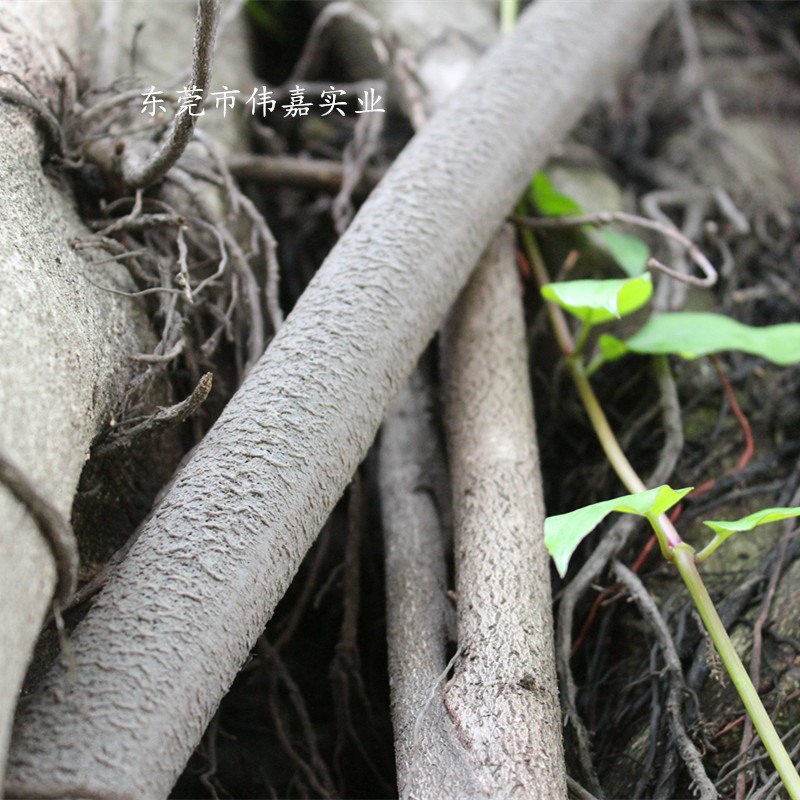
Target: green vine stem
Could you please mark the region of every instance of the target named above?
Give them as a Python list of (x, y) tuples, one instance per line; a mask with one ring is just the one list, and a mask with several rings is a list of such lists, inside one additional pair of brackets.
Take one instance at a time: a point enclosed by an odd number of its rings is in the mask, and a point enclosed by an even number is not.
[(718, 653), (782, 781), (792, 800), (800, 800), (800, 777), (773, 724), (763, 705), (746, 669), (742, 663), (720, 618), (697, 569), (694, 548), (683, 542), (674, 549), (674, 562), (697, 608)]
[(501, 0), (500, 9), (500, 31), (504, 34), (508, 33), (513, 27), (516, 21), (518, 14), (519, 0)]
[(695, 556), (695, 563), (701, 563), (707, 559), (711, 555), (724, 543), (725, 539), (718, 534), (716, 534), (712, 540), (699, 552)]
[[(791, 799), (800, 800), (800, 778), (747, 672), (738, 655), (709, 595), (698, 569), (695, 551), (690, 545), (684, 542), (666, 514), (656, 518), (648, 518), (656, 532), (662, 553), (667, 560), (674, 563), (690, 594), (717, 651)], [(573, 381), (607, 458), (612, 467), (622, 482), (631, 493), (644, 492), (647, 488), (625, 455), (609, 423), (589, 380), (581, 354), (575, 347), (562, 309), (552, 303), (547, 303), (548, 311), (555, 336), (569, 369)], [(550, 281), (533, 233), (522, 229), (521, 238), (535, 278), (540, 288)]]

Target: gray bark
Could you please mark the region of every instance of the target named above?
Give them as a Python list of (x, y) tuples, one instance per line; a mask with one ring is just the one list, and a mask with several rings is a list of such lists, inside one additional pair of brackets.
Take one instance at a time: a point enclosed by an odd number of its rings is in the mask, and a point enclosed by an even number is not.
[(448, 320), (442, 345), (445, 409), (452, 480), (459, 657), (442, 699), (448, 716), (486, 797), (566, 797), (566, 781), (555, 665), (548, 556), (544, 544), (544, 506), (538, 460), (519, 281), (516, 269), (513, 236), (506, 230), (488, 250)]
[(476, 68), (471, 91), (454, 99), (404, 151), (333, 251), (262, 358), (146, 524), (132, 550), (73, 637), (75, 670), (58, 665), (18, 718), (9, 767), (9, 791), (16, 796), (165, 797), (319, 529), (372, 440), (381, 419), (475, 263), (532, 174), (655, 19), (665, 2), (622, 4), (585, 0), (566, 4), (551, 0), (537, 3), (520, 20), (519, 26)]
[[(69, 246), (70, 239), (91, 235), (79, 222), (72, 200), (45, 177), (41, 165), (43, 142), (34, 112), (10, 101), (0, 104), (0, 392), (0, 445), (36, 488), (38, 493), (68, 519), (74, 494), (90, 443), (107, 423), (135, 368), (129, 356), (151, 345), (149, 325), (137, 302), (102, 291), (88, 281), (125, 291), (133, 288), (123, 267), (113, 264), (93, 265), (90, 259), (108, 255), (102, 251), (80, 255)], [(0, 768), (4, 762), (17, 697), (54, 588), (56, 572), (50, 549), (29, 513), (0, 485)], [(22, 77), (28, 90), (8, 76), (0, 78), (1, 86), (58, 109), (58, 81), (70, 80), (70, 69), (59, 48), (77, 64), (80, 35), (80, 3), (3, 2), (0, 39), (0, 67)]]
[(387, 633), (392, 714), (399, 797), (470, 797), (479, 793), (479, 785), (445, 713), (440, 694), (446, 680), (445, 649), (449, 626), (451, 638), (455, 638), (454, 619), (446, 594), (445, 529), (450, 505), (449, 484), (434, 418), (435, 408), (433, 390), (422, 369), (417, 370), (403, 389), (382, 427), (380, 450), (380, 492), (386, 552)]
[[(386, 549), (386, 585), (389, 664), (398, 789), (401, 798), (501, 796), (509, 793), (508, 770), (519, 769), (529, 754), (516, 751), (499, 755), (493, 775), (483, 764), (489, 754), (485, 743), (469, 742), (471, 731), (463, 729), (464, 715), (479, 715), (500, 731), (503, 740), (524, 736), (530, 725), (525, 704), (517, 704), (519, 714), (509, 713), (512, 704), (506, 703), (502, 714), (497, 703), (483, 706), (482, 678), (463, 658), (458, 681), (447, 685), (445, 663), (445, 619), (448, 611), (442, 513), (449, 515), (451, 497), (433, 422), (432, 388), (417, 370), (382, 427), (380, 480)], [(492, 6), (478, 0), (471, 3), (437, 4), (434, 21), (417, 3), (368, 4), (389, 17), (389, 26), (414, 53), (425, 90), (427, 108), (435, 108), (463, 82), (478, 55), (479, 42), (496, 32)], [(499, 305), (493, 310), (473, 301), (476, 289), (468, 290), (473, 303), (460, 302), (458, 316), (467, 326), (471, 316), (480, 315), (475, 324), (486, 325), (493, 337), (487, 345), (475, 338), (455, 345), (461, 350), (474, 348), (479, 369), (493, 347), (501, 351), (501, 380), (517, 401), (528, 385), (520, 303), (513, 276), (513, 253), (506, 238), (502, 257), (512, 256), (510, 279), (507, 266), (491, 263), (496, 254), (485, 255), (476, 273), (499, 278), (499, 293), (488, 287), (490, 301)], [(487, 610), (511, 643), (521, 639), (519, 652), (542, 651), (526, 665), (531, 673), (544, 673), (545, 683), (555, 690), (553, 648), (546, 628), (536, 631), (546, 639), (528, 643), (522, 629), (514, 629), (515, 619), (506, 613), (509, 608), (520, 608), (534, 619), (551, 617), (549, 591), (528, 593), (526, 583), (548, 577), (540, 569), (513, 582), (502, 570), (505, 593), (497, 597), (484, 597), (483, 619)], [(526, 774), (516, 789), (536, 797), (564, 794), (564, 770), (558, 723), (556, 689), (542, 718), (549, 746), (539, 750), (538, 765), (550, 780), (538, 781)], [(506, 555), (495, 531), (508, 524), (508, 519), (473, 519), (459, 507), (460, 554), (467, 573), (475, 567), (476, 545), (482, 554), (497, 544), (501, 559)], [(521, 412), (530, 418), (530, 403), (507, 406), (508, 397), (499, 397), (484, 375), (477, 374), (456, 415), (455, 427), (485, 425), (486, 402), (493, 398), (512, 415)], [(532, 509), (530, 489), (523, 494), (519, 509), (540, 515), (531, 522), (538, 554), (541, 546), (541, 504)], [(529, 447), (519, 458), (530, 457), (531, 422), (504, 418)], [(484, 465), (496, 488), (509, 494), (490, 452), (483, 454)], [(456, 685), (460, 715), (452, 716), (442, 699)], [(480, 542), (471, 541), (464, 533), (477, 524), (493, 534)], [(541, 491), (535, 465), (524, 464), (536, 493)], [(460, 483), (469, 480), (462, 460), (455, 465)], [(527, 567), (520, 559), (509, 561), (515, 578), (514, 566)], [(461, 615), (473, 616), (477, 610), (460, 607)], [(463, 454), (463, 430), (455, 450)], [(497, 553), (487, 563), (497, 566)], [(476, 381), (481, 391), (469, 391)], [(458, 386), (450, 394), (460, 395)]]
[(444, 376), (455, 528), (458, 617), (458, 648), (452, 679), (447, 683), (444, 658), (446, 605), (442, 512), (450, 503), (441, 499), (442, 471), (432, 419), (431, 390), (417, 371), (387, 419), (381, 442), (381, 496), (386, 539), (387, 609), (392, 705), (399, 793), (402, 798), (565, 797), (566, 783), (554, 655), (548, 558), (543, 543), (544, 512), (535, 437), (522, 312), (511, 238), (506, 233), (488, 250), (450, 316), (442, 346), (445, 356)]

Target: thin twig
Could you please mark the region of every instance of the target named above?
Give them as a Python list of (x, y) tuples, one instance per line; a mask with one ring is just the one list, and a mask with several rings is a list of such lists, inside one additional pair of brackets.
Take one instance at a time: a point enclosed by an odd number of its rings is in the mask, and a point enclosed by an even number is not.
[[(125, 161), (123, 167), (123, 177), (129, 188), (145, 188), (161, 180), (182, 155), (191, 140), (198, 116), (188, 112), (176, 115), (176, 117), (169, 135), (158, 151), (143, 165), (134, 164), (129, 160)], [(195, 39), (191, 81), (192, 93), (204, 100), (210, 81), (212, 56), (219, 12), (219, 0), (199, 0), (195, 28)]]
[(103, 457), (121, 448), (130, 446), (132, 441), (144, 435), (150, 435), (169, 426), (183, 422), (203, 403), (210, 393), (213, 383), (212, 373), (205, 373), (189, 397), (178, 403), (166, 408), (161, 408), (141, 423), (119, 434), (116, 438), (95, 448), (92, 453), (93, 457)]
[(104, 228), (105, 220), (92, 221), (88, 227), (101, 229), (97, 232), (102, 236), (107, 236), (112, 233), (126, 232), (130, 233), (141, 232), (164, 227), (171, 227), (180, 228), (187, 222), (183, 216), (173, 213), (156, 213), (152, 214), (140, 214), (134, 218), (129, 216), (118, 220)]
[(264, 292), (266, 307), (274, 333), (283, 325), (284, 316), (283, 311), (280, 306), (279, 296), (280, 268), (277, 257), (277, 243), (266, 221), (253, 202), (245, 195), (239, 193), (239, 202), (245, 213), (250, 219), (254, 229), (264, 246), (264, 255), (266, 263), (266, 276)]
[(696, 787), (700, 793), (701, 800), (715, 800), (718, 796), (717, 790), (705, 771), (700, 754), (686, 732), (681, 715), (682, 695), (688, 691), (684, 678), (679, 655), (665, 622), (655, 602), (646, 589), (638, 576), (620, 562), (615, 560), (613, 567), (618, 579), (630, 593), (643, 616), (648, 622), (659, 643), (667, 669), (669, 688), (667, 707), (669, 715), (670, 727), (675, 743)]
[(177, 233), (178, 263), (179, 267), (178, 278), (178, 283), (182, 286), (183, 294), (191, 307), (195, 301), (192, 292), (189, 270), (187, 261), (188, 255), (188, 250), (185, 239), (184, 228), (180, 226)]
[(235, 219), (239, 214), (239, 202), (240, 192), (237, 191), (232, 174), (226, 163), (225, 155), (215, 141), (202, 130), (196, 130), (195, 135), (196, 140), (203, 145), (211, 158), (212, 162), (221, 181), (230, 202), (229, 219)]
[[(228, 157), (227, 164), (234, 176), (240, 180), (257, 181), (266, 185), (283, 185), (335, 193), (341, 189), (344, 175), (344, 167), (339, 161), (301, 158), (294, 156), (277, 156), (237, 153)], [(375, 186), (383, 175), (384, 170), (377, 168), (366, 169), (362, 181), (365, 190), (369, 190)]]
[[(248, 314), (249, 334), (247, 345), (247, 356), (243, 372), (248, 372), (264, 351), (266, 341), (263, 316), (260, 299), (260, 289), (247, 257), (233, 234), (224, 222), (199, 191), (197, 186), (190, 174), (181, 168), (171, 170), (169, 180), (185, 192), (195, 204), (198, 212), (207, 222), (215, 227), (224, 242), (232, 261), (233, 271), (242, 283), (246, 302), (245, 307)], [(238, 200), (246, 208), (249, 207), (243, 195)]]
[[(98, 118), (103, 118), (107, 119), (109, 113), (116, 108), (126, 107), (132, 100), (140, 100), (142, 95), (141, 87), (136, 87), (116, 94), (109, 98), (97, 102), (87, 108), (80, 113), (79, 117), (82, 127), (88, 127), (88, 124)], [(159, 98), (167, 101), (172, 100), (177, 101), (178, 97), (176, 93), (166, 92)]]
[(571, 777), (567, 776), (567, 784), (569, 792), (571, 793), (576, 800), (599, 800), (592, 793), (587, 790), (579, 783)]
[[(693, 240), (700, 235), (708, 210), (711, 195), (709, 189), (693, 188), (653, 191), (641, 199), (641, 207), (648, 217), (671, 227), (674, 223), (662, 208), (662, 205), (677, 205), (684, 209), (680, 231), (687, 239)], [(657, 312), (681, 309), (685, 303), (689, 287), (685, 282), (675, 281), (661, 281), (653, 297), (653, 307)], [(669, 238), (667, 242), (670, 252), (670, 257), (674, 270), (684, 275), (690, 274), (691, 269), (682, 246)]]
[[(767, 800), (767, 798), (778, 800), (781, 796), (781, 790), (782, 786), (775, 786), (781, 782), (780, 777), (776, 770), (773, 773), (760, 790), (752, 794), (750, 800)], [(796, 761), (800, 750), (800, 742), (797, 742), (789, 753), (792, 759)], [(788, 740), (791, 736), (796, 734), (799, 726), (795, 726), (783, 739)]]
[(203, 290), (210, 285), (223, 276), (228, 264), (228, 255), (224, 240), (217, 227), (203, 219), (198, 219), (194, 221), (200, 226), (206, 229), (216, 237), (219, 249), (219, 260), (217, 270), (211, 275), (201, 281), (195, 288), (195, 292), (198, 296), (202, 294)]
[(353, 192), (362, 180), (367, 168), (367, 164), (378, 148), (385, 120), (382, 114), (372, 114), (361, 117), (356, 123), (353, 138), (344, 149), (343, 158), (343, 176), (342, 185), (332, 204), (332, 214), (337, 233), (341, 236), (354, 216), (354, 208), (351, 199)]
[(0, 447), (0, 481), (25, 508), (34, 520), (48, 544), (55, 561), (57, 576), (55, 596), (58, 605), (65, 606), (76, 588), (79, 560), (77, 542), (69, 521), (42, 493), (29, 477), (12, 460), (5, 450)]
[(119, 296), (134, 298), (161, 293), (182, 295), (184, 293), (179, 290), (163, 287), (152, 287), (131, 292), (104, 286), (95, 282), (87, 276), (83, 274), (83, 279), (96, 288), (102, 291)]
[[(136, 354), (130, 357), (137, 362), (149, 364), (161, 364), (168, 363), (178, 357), (184, 351), (185, 345), (185, 339), (180, 339), (166, 353)], [(161, 291), (166, 291), (173, 295), (181, 293), (177, 290), (173, 289), (164, 289)], [(158, 350), (164, 342), (163, 338), (156, 349)]]
[(365, 686), (357, 646), (360, 605), (360, 566), (359, 549), (364, 526), (363, 516), (364, 490), (360, 474), (356, 471), (351, 485), (348, 503), (348, 522), (342, 583), (343, 601), (343, 611), (339, 639), (335, 648), (335, 654), (329, 670), (337, 728), (333, 759), (334, 768), (341, 781), (342, 769), (342, 755), (348, 734), (369, 771), (383, 784), (386, 780), (382, 771), (376, 764), (355, 729), (352, 719), (352, 708), (358, 700), (369, 723), (374, 726), (374, 714)]
[(249, 263), (247, 257), (231, 232), (226, 227), (221, 227), (220, 231), (232, 258), (232, 262), (234, 270), (242, 282), (250, 324), (247, 345), (247, 358), (244, 368), (245, 373), (249, 372), (261, 356), (266, 346), (264, 323), (260, 300), (260, 289)]
[(596, 212), (598, 213), (552, 218), (537, 218), (515, 215), (511, 217), (514, 222), (533, 229), (543, 229), (573, 227), (584, 225), (603, 226), (615, 223), (622, 223), (651, 230), (680, 243), (686, 250), (694, 262), (704, 274), (704, 278), (684, 275), (662, 264), (654, 258), (649, 259), (648, 266), (666, 273), (672, 277), (699, 287), (709, 288), (717, 282), (717, 273), (715, 269), (698, 247), (674, 226), (625, 212)]
[[(273, 333), (277, 332), (283, 323), (284, 316), (279, 299), (280, 268), (277, 258), (277, 243), (266, 221), (253, 202), (241, 192), (233, 180), (233, 174), (219, 156), (221, 167), (225, 172), (225, 176), (204, 173), (200, 176), (194, 169), (186, 175), (199, 177), (225, 189), (232, 206), (243, 211), (252, 224), (252, 253), (259, 253), (258, 239), (263, 243), (266, 265), (266, 275), (264, 293), (267, 312), (272, 325)], [(221, 220), (217, 221), (214, 216), (216, 224), (212, 227), (219, 239), (219, 232), (224, 226)], [(201, 204), (207, 218), (211, 220), (211, 211)], [(191, 191), (185, 181), (182, 187), (187, 191)], [(217, 275), (221, 275), (223, 270), (222, 264), (218, 270)], [(249, 279), (245, 278), (245, 284), (249, 286)], [(227, 254), (223, 260), (227, 265)], [(200, 284), (204, 286), (209, 279)], [(195, 291), (199, 294), (199, 287)]]
[[(269, 704), (278, 739), (287, 755), (305, 776), (310, 786), (318, 796), (329, 798), (336, 797), (335, 783), (319, 749), (317, 736), (308, 709), (301, 692), (277, 650), (262, 635), (256, 646), (270, 685)], [(306, 754), (299, 753), (292, 742), (297, 738), (287, 730), (284, 719), (278, 704), (278, 682), (284, 683), (286, 698), (295, 711), (307, 750)]]
[(41, 101), (37, 99), (36, 95), (24, 80), (14, 73), (4, 69), (0, 69), (0, 76), (7, 76), (22, 86), (25, 92), (21, 92), (9, 87), (0, 87), (0, 99), (5, 100), (27, 108), (34, 112), (37, 120), (42, 126), (47, 137), (49, 145), (55, 150), (55, 154), (61, 157), (65, 156), (67, 147), (62, 127), (51, 110)]
[(297, 599), (292, 605), (291, 610), (287, 618), (281, 620), (281, 629), (272, 643), (272, 645), (276, 652), (280, 652), (284, 646), (293, 639), (312, 600), (319, 583), (320, 578), (332, 539), (330, 521), (321, 531), (314, 548), (307, 571), (302, 577), (300, 593)]
[(701, 106), (711, 129), (716, 132), (721, 132), (724, 128), (724, 122), (722, 116), (718, 97), (707, 81), (703, 64), (700, 41), (697, 31), (694, 25), (688, 0), (680, 0), (674, 4), (675, 16), (679, 33), (685, 56), (682, 79), (692, 89), (698, 89), (700, 93)]
[[(750, 767), (756, 767), (769, 760), (769, 754), (759, 746), (761, 740), (755, 736), (748, 749), (750, 756), (746, 761), (742, 761), (740, 752), (735, 755), (721, 766), (718, 771), (717, 785), (722, 785), (742, 771)], [(800, 731), (800, 725), (796, 725), (780, 738), (785, 744)], [(797, 743), (792, 751), (792, 758), (796, 757), (798, 749), (800, 749), (800, 743)], [(779, 779), (779, 774), (775, 771), (773, 777)], [(760, 752), (756, 753), (757, 748)]]
[(380, 63), (385, 66), (389, 63), (388, 50), (384, 43), (380, 23), (375, 17), (355, 3), (343, 0), (339, 2), (329, 3), (317, 16), (308, 35), (302, 52), (286, 85), (295, 83), (308, 75), (315, 59), (319, 59), (322, 51), (321, 43), (331, 24), (339, 17), (359, 25), (370, 34), (373, 49)]
[[(137, 258), (148, 255), (149, 251), (143, 247), (142, 249), (132, 250), (123, 252), (100, 259), (96, 259), (91, 262), (94, 266), (101, 265), (108, 263), (116, 263), (131, 258)], [(86, 246), (96, 247), (97, 245), (92, 242), (87, 242)], [(79, 249), (82, 245), (75, 245), (76, 249)]]

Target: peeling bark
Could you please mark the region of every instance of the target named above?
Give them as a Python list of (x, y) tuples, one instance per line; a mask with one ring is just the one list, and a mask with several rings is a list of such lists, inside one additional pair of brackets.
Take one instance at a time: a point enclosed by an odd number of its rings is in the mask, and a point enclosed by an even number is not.
[(146, 524), (132, 550), (73, 637), (75, 670), (58, 665), (18, 718), (8, 773), (11, 796), (165, 797), (322, 524), (370, 444), (381, 419), (475, 263), (531, 175), (654, 20), (666, 3), (608, 4), (593, 0), (537, 2), (520, 20), (518, 27), (475, 69), (472, 91), (456, 97), (404, 151), (333, 251), (262, 358)]

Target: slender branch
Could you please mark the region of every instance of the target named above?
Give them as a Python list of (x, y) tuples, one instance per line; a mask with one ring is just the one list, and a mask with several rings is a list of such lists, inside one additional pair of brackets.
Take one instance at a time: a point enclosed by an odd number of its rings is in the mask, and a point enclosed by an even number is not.
[[(302, 159), (291, 156), (275, 156), (238, 153), (228, 157), (227, 164), (232, 174), (240, 180), (257, 181), (266, 185), (283, 185), (324, 191), (335, 193), (341, 189), (344, 175), (344, 166), (338, 161), (318, 159)], [(383, 170), (376, 168), (366, 169), (362, 182), (367, 190), (373, 188), (382, 176)]]
[(166, 408), (161, 408), (142, 422), (127, 430), (122, 432), (114, 439), (97, 447), (92, 454), (95, 457), (103, 457), (116, 450), (129, 446), (133, 440), (145, 435), (151, 435), (169, 426), (183, 422), (203, 403), (210, 393), (213, 383), (212, 373), (205, 373), (189, 397), (178, 403)]
[(321, 43), (330, 31), (331, 24), (338, 19), (345, 19), (352, 23), (360, 26), (370, 34), (373, 50), (380, 63), (385, 66), (389, 61), (389, 53), (384, 41), (380, 23), (373, 15), (355, 3), (348, 0), (328, 3), (317, 16), (308, 35), (302, 52), (295, 65), (287, 84), (299, 81), (306, 77), (324, 49)]
[(55, 595), (58, 604), (63, 606), (68, 602), (76, 586), (79, 561), (77, 543), (69, 521), (46, 499), (31, 480), (12, 460), (4, 451), (0, 448), (0, 484), (4, 485), (25, 508), (35, 521), (39, 529), (49, 546), (55, 561), (58, 576)]
[[(190, 141), (199, 115), (192, 114), (188, 108), (183, 114), (179, 112), (175, 119), (168, 138), (148, 161), (143, 164), (132, 163), (128, 158), (123, 162), (123, 177), (127, 185), (132, 189), (145, 188), (161, 180), (182, 155)], [(219, 0), (198, 0), (191, 81), (192, 93), (200, 97), (198, 104), (204, 99), (209, 87), (211, 72), (211, 64), (219, 12)]]
[(704, 274), (703, 278), (685, 275), (662, 264), (652, 257), (648, 262), (648, 266), (659, 270), (678, 280), (700, 287), (708, 288), (717, 282), (717, 273), (715, 269), (699, 248), (672, 225), (624, 212), (599, 212), (590, 214), (552, 218), (548, 217), (538, 218), (515, 215), (512, 221), (533, 229), (544, 229), (570, 227), (585, 225), (602, 226), (618, 222), (652, 230), (681, 244), (687, 251), (692, 259)]

